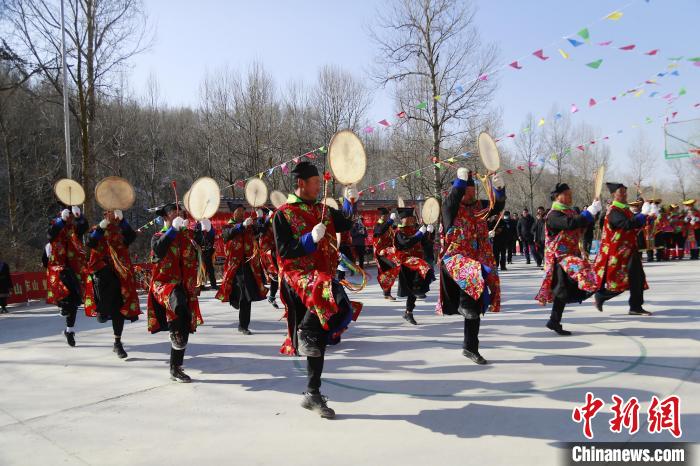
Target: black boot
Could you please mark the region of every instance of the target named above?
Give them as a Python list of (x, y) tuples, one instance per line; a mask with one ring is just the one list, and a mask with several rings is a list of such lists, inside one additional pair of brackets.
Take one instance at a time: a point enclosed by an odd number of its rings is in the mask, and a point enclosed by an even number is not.
[(630, 309), (628, 313), (630, 315), (650, 316), (652, 315), (652, 313), (640, 307), (639, 309), (635, 310)]
[(573, 334), (569, 331), (564, 330), (561, 324), (557, 324), (551, 321), (547, 321), (546, 327), (554, 331), (558, 334), (564, 336), (568, 336)]
[(406, 311), (403, 316), (403, 319), (413, 325), (418, 325), (416, 321), (413, 316), (413, 312), (409, 311)]
[(121, 340), (115, 340), (113, 347), (113, 352), (117, 354), (117, 355), (120, 359), (124, 359), (128, 357), (128, 355), (126, 351), (125, 351), (121, 342)]
[(182, 370), (182, 366), (171, 366), (170, 371), (171, 376), (171, 380), (176, 381), (182, 383), (191, 383), (191, 378)]
[(385, 300), (393, 301), (397, 301), (395, 300), (397, 299), (390, 294), (385, 294), (384, 297)]
[(66, 339), (69, 346), (74, 347), (76, 346), (75, 337), (75, 333), (64, 330), (64, 332), (63, 333)]
[(321, 357), (322, 353), (320, 348), (319, 335), (311, 332), (300, 329), (297, 333), (298, 338), (297, 351), (301, 356), (312, 357)]
[(594, 294), (594, 299), (595, 307), (598, 311), (603, 312), (603, 310), (604, 300), (602, 299), (596, 294), (595, 296)]
[(249, 329), (239, 326), (238, 328), (238, 332), (243, 334), (246, 335), (252, 335), (252, 333)]
[(335, 416), (335, 411), (327, 406), (327, 398), (319, 393), (315, 393), (303, 392), (304, 398), (301, 404), (303, 408), (319, 413), (322, 418), (329, 419), (333, 419)]
[(487, 363), (487, 361), (482, 357), (478, 351), (473, 352), (463, 348), (462, 355), (470, 359), (477, 364), (482, 365), (488, 364)]
[(268, 301), (274, 308), (279, 309), (279, 306), (276, 301), (276, 298), (272, 296), (270, 296), (269, 298), (268, 296)]

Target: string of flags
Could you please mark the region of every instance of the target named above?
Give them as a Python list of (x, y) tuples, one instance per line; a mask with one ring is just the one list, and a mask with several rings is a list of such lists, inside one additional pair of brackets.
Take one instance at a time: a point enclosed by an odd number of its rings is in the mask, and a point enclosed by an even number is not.
[[(445, 166), (451, 167), (454, 163), (461, 159), (465, 159), (470, 157), (474, 154), (470, 152), (465, 152), (441, 161), (432, 163), (412, 171), (367, 187), (357, 193), (361, 196), (368, 192), (373, 194), (378, 190), (385, 191), (389, 186), (392, 190), (396, 188), (399, 180), (404, 180), (412, 176), (421, 177), (423, 172), (434, 168), (441, 169)], [(563, 156), (567, 156), (577, 151), (583, 153), (588, 148), (594, 145), (608, 140), (623, 133), (624, 129), (619, 129), (614, 134), (603, 136), (566, 148), (563, 152)], [(670, 116), (665, 114), (658, 115), (655, 117), (645, 117), (643, 124), (637, 123), (630, 125), (633, 129), (641, 126), (650, 124), (656, 121), (661, 120), (665, 123), (675, 119), (679, 113), (678, 111), (673, 111)], [(502, 173), (511, 174), (516, 173), (516, 170), (523, 172), (528, 168), (546, 164), (546, 154), (540, 154), (537, 158), (538, 162), (530, 162), (527, 164), (517, 165), (515, 169), (505, 169), (501, 170)], [(516, 135), (512, 134), (495, 139), (497, 143), (505, 138), (514, 138)], [(549, 154), (549, 160), (556, 161), (559, 155), (555, 154)], [(693, 105), (693, 108), (700, 108), (700, 102)]]

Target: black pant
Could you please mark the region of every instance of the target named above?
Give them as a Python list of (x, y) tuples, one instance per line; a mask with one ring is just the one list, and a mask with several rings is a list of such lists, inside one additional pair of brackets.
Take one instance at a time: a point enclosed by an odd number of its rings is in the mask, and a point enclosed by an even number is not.
[(478, 353), (479, 347), (479, 341), (478, 337), (480, 326), (480, 318), (475, 319), (464, 319), (464, 337), (463, 348), (473, 353)]
[(506, 269), (506, 262), (507, 246), (499, 244), (494, 244), (493, 248), (496, 265), (500, 265), (501, 270)]
[(530, 262), (531, 258), (531, 252), (535, 253), (534, 252), (534, 244), (531, 240), (525, 239), (521, 241), (522, 253), (524, 253), (527, 262)]
[(554, 299), (550, 316), (550, 322), (557, 327), (561, 327), (561, 322), (564, 309), (566, 305), (566, 301), (555, 297)]
[(216, 279), (215, 268), (213, 262), (214, 248), (209, 250), (204, 250), (202, 253), (203, 262), (210, 282), (211, 287), (216, 287), (217, 283), (216, 284)]
[(406, 306), (406, 311), (407, 313), (411, 313), (415, 309), (416, 297), (415, 295), (411, 295), (407, 297)]
[(364, 268), (364, 264), (366, 249), (365, 245), (361, 245), (354, 245), (353, 247), (355, 251), (355, 255), (357, 260), (357, 262), (360, 268)]
[[(629, 304), (630, 310), (641, 310), (644, 302), (643, 295), (643, 288), (645, 277), (641, 265), (641, 259), (638, 259), (640, 262), (638, 267), (630, 267), (629, 274), (629, 289), (630, 293)], [(602, 300), (603, 302), (621, 294), (623, 292), (615, 292), (602, 288), (595, 295), (597, 300)]]
[(0, 308), (5, 309), (7, 305), (7, 297), (0, 297)]
[(64, 315), (66, 319), (66, 326), (69, 327), (74, 327), (76, 321), (77, 315), (77, 307), (62, 307), (62, 312), (61, 310), (62, 315)]
[(273, 299), (275, 298), (278, 291), (279, 286), (279, 282), (277, 278), (271, 278), (271, 280), (269, 292), (269, 296), (272, 300)]
[(309, 393), (315, 394), (319, 393), (321, 385), (321, 379), (324, 365), (327, 336), (327, 331), (323, 329), (317, 316), (312, 312), (307, 310), (299, 326), (300, 329), (306, 332), (315, 333), (318, 337), (318, 345), (321, 352), (321, 357), (307, 357), (307, 388)]
[(516, 251), (516, 243), (517, 242), (513, 241), (508, 245), (507, 254), (507, 261), (509, 264), (512, 263), (512, 258)]
[(180, 366), (183, 364), (185, 351), (189, 337), (191, 321), (191, 313), (188, 304), (187, 295), (179, 285), (171, 293), (169, 299), (170, 305), (177, 317), (169, 323), (169, 327), (171, 340), (171, 350), (170, 363), (171, 367)]
[(544, 243), (536, 242), (534, 243), (533, 244), (533, 254), (536, 262), (538, 266), (541, 266), (543, 261), (544, 255)]
[(117, 311), (112, 316), (112, 325), (115, 338), (116, 337), (121, 337), (123, 331), (125, 319), (121, 312)]
[(251, 308), (252, 302), (245, 300), (240, 300), (239, 311), (239, 328), (246, 329), (249, 327), (251, 318)]

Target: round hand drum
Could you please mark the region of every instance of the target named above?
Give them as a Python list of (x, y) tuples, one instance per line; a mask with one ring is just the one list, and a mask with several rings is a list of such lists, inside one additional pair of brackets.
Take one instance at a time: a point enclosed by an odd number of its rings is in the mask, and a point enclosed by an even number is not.
[(334, 199), (330, 197), (325, 197), (321, 202), (327, 206), (337, 210), (339, 209), (339, 205), (337, 201)]
[(77, 182), (71, 179), (64, 178), (57, 181), (54, 185), (54, 191), (59, 201), (66, 205), (72, 206), (82, 204), (85, 200), (85, 192), (82, 186)]
[(600, 199), (603, 183), (605, 172), (605, 167), (603, 164), (598, 170), (594, 182), (594, 199)]
[(360, 182), (366, 171), (366, 154), (362, 142), (358, 136), (350, 130), (343, 130), (336, 133), (330, 141), (328, 155), (328, 160), (332, 174), (338, 182), (344, 185), (349, 185)]
[(220, 202), (220, 190), (218, 185), (215, 180), (209, 177), (203, 177), (196, 180), (192, 185), (189, 191), (186, 206), (190, 214), (196, 220), (201, 220), (205, 218), (211, 218), (218, 210)]
[(487, 132), (483, 132), (479, 134), (478, 141), (478, 147), (479, 153), (482, 163), (487, 170), (493, 173), (497, 172), (500, 167), (500, 157), (498, 149), (494, 140)]
[(438, 201), (435, 197), (431, 197), (426, 199), (424, 204), (421, 210), (422, 219), (424, 224), (434, 224), (439, 219), (440, 211), (440, 206)]
[(268, 192), (267, 185), (261, 179), (253, 178), (246, 183), (245, 190), (245, 196), (246, 200), (251, 206), (255, 208), (263, 206), (267, 202)]
[(286, 203), (287, 197), (282, 192), (275, 190), (273, 190), (270, 194), (270, 200), (274, 207), (277, 209)]
[(95, 197), (96, 201), (101, 208), (109, 211), (120, 210), (124, 211), (132, 207), (135, 201), (135, 192), (133, 187), (126, 179), (115, 176), (111, 176), (105, 178), (98, 183), (95, 188)]

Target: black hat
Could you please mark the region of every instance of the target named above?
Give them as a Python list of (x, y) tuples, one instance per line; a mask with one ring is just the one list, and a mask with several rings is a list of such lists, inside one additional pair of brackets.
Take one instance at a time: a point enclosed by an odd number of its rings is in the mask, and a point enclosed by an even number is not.
[(227, 201), (227, 205), (229, 208), (230, 212), (234, 212), (236, 209), (244, 207), (244, 206), (242, 203), (234, 201)]
[(557, 183), (553, 190), (550, 193), (550, 194), (553, 200), (558, 194), (565, 192), (565, 191), (570, 189), (569, 185), (565, 183)]
[(155, 212), (158, 216), (165, 217), (169, 212), (177, 210), (177, 206), (174, 202), (170, 202), (162, 205), (155, 208)]
[(311, 177), (315, 176), (319, 176), (319, 172), (316, 166), (311, 163), (307, 161), (302, 161), (297, 164), (291, 172), (292, 172), (296, 179), (300, 179), (305, 180)]
[(468, 178), (466, 181), (466, 185), (467, 187), (472, 186), (472, 187), (476, 185), (475, 184), (473, 177), (473, 172), (470, 170), (468, 173)]
[(380, 207), (376, 210), (382, 215), (386, 215), (389, 214), (389, 209), (388, 209), (385, 207)]
[(398, 213), (400, 218), (403, 219), (411, 217), (415, 217), (414, 208), (412, 207), (405, 207), (403, 208), (398, 208)]
[(615, 182), (610, 182), (606, 183), (606, 185), (609, 190), (611, 194), (618, 190), (620, 188), (627, 188), (624, 184)]

